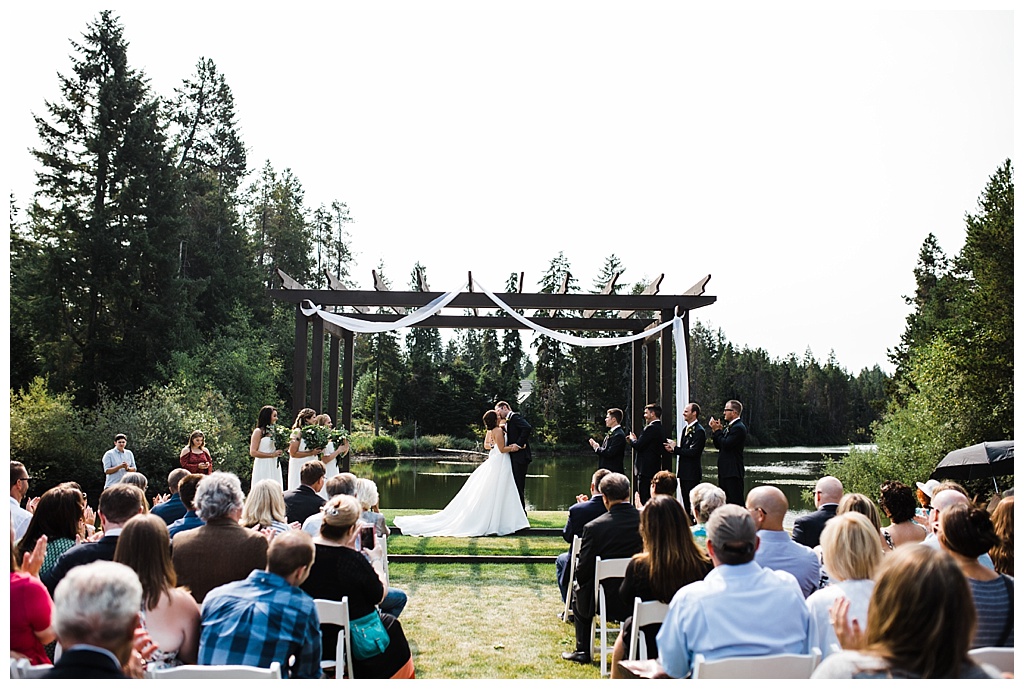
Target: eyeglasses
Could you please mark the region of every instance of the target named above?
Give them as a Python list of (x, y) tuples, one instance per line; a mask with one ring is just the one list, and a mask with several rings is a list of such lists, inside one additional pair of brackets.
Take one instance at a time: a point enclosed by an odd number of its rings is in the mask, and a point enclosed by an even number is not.
[(759, 507), (750, 507), (752, 508), (747, 508), (749, 512), (760, 511), (763, 516), (763, 517), (767, 517), (767, 513), (763, 508)]
[(31, 477), (21, 477), (17, 479), (17, 482), (23, 481), (27, 482), (31, 480)]
[(722, 411), (727, 412), (736, 412), (736, 410), (732, 408), (726, 408)]

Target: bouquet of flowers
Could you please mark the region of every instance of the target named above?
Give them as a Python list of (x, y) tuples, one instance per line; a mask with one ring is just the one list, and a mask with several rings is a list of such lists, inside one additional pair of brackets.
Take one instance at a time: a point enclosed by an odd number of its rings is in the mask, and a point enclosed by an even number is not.
[(342, 440), (348, 438), (349, 434), (347, 430), (344, 427), (340, 426), (329, 430), (329, 440), (334, 443), (336, 448)]
[(301, 439), (305, 441), (306, 450), (324, 449), (330, 440), (330, 430), (326, 426), (316, 425), (308, 425), (301, 428)]
[(276, 448), (279, 440), (283, 439), (287, 434), (288, 429), (276, 424), (267, 424), (266, 431), (264, 437), (269, 437), (274, 443)]

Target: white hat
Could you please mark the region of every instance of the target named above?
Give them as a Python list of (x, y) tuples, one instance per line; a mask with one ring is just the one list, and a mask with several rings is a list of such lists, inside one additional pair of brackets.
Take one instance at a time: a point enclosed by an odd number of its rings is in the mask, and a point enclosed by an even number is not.
[(918, 488), (930, 498), (934, 497), (933, 493), (936, 487), (940, 486), (940, 482), (934, 479), (930, 479), (925, 483), (917, 482), (916, 485)]

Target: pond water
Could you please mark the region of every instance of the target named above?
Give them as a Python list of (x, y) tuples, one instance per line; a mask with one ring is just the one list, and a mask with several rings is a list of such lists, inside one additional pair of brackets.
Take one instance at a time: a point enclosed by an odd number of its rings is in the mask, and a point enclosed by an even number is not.
[[(377, 485), (382, 507), (410, 509), (441, 509), (454, 497), (468, 476), (485, 457), (466, 454), (441, 457), (384, 459), (352, 464), (353, 474), (373, 479)], [(845, 455), (849, 450), (848, 446), (841, 447), (746, 449), (745, 454), (745, 489), (767, 484), (778, 486), (790, 500), (790, 517), (814, 510), (813, 501), (806, 497), (821, 474), (825, 455)], [(575, 503), (575, 495), (589, 492), (590, 479), (597, 467), (595, 455), (558, 455), (536, 454), (529, 468), (526, 487), (527, 510), (562, 511)], [(705, 480), (717, 484), (717, 451), (706, 450), (703, 459), (703, 475)]]

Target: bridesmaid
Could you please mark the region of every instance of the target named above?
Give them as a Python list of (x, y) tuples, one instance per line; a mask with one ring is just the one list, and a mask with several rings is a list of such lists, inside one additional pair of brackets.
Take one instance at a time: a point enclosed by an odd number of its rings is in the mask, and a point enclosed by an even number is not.
[(268, 434), (268, 427), (276, 423), (278, 416), (277, 410), (272, 406), (267, 405), (260, 409), (257, 426), (253, 431), (250, 442), (250, 455), (254, 458), (251, 482), (251, 486), (265, 479), (273, 479), (283, 486), (282, 474), (278, 459), (282, 455), (282, 450), (276, 448), (275, 438)]
[[(333, 441), (329, 441), (327, 445), (322, 451), (321, 459), (326, 469), (325, 482), (334, 476), (340, 473), (337, 460), (338, 457), (343, 457), (348, 453), (350, 448), (348, 439), (346, 437), (336, 448)], [(314, 418), (314, 423), (333, 429), (333, 423), (330, 416), (326, 414), (322, 414)], [(320, 496), (327, 499), (325, 489), (322, 489)]]
[(196, 430), (191, 433), (188, 444), (182, 451), (179, 458), (181, 466), (191, 473), (208, 474), (212, 473), (212, 457), (205, 445), (205, 437), (203, 431)]
[(301, 437), (301, 427), (312, 424), (317, 414), (312, 408), (303, 408), (299, 412), (293, 424), (289, 449), (289, 457), (287, 490), (296, 490), (301, 483), (300, 476), (302, 465), (307, 461), (320, 455), (322, 448), (306, 449), (305, 442)]

